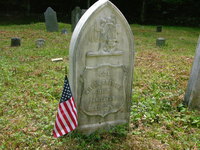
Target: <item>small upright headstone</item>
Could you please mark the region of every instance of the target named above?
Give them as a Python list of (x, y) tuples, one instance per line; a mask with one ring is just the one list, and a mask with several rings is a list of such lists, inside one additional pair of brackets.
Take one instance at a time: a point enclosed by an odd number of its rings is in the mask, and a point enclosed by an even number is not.
[(45, 44), (45, 40), (43, 39), (37, 39), (35, 43), (36, 43), (36, 47), (39, 48), (44, 46)]
[(79, 8), (78, 6), (74, 8), (71, 14), (71, 27), (72, 31), (73, 31), (76, 25), (80, 19), (82, 15), (82, 9), (81, 11), (80, 6)]
[(156, 28), (156, 32), (162, 32), (162, 26), (157, 26)]
[(11, 37), (11, 46), (13, 47), (22, 45), (21, 44), (21, 39), (17, 37), (13, 37), (12, 39)]
[(165, 44), (165, 38), (159, 37), (161, 38), (157, 38), (156, 43), (157, 46), (164, 46)]
[(190, 79), (189, 79), (187, 88), (186, 93), (184, 99), (184, 104), (188, 106), (189, 108), (194, 109), (200, 110), (200, 38), (199, 38), (197, 46), (196, 53), (193, 64), (190, 75)]
[(46, 31), (47, 30), (49, 32), (57, 32), (58, 30), (58, 25), (56, 12), (50, 7), (48, 7), (44, 14), (45, 18)]
[(82, 9), (81, 12), (81, 16), (88, 10), (86, 9)]
[(108, 0), (99, 0), (87, 10), (76, 26), (71, 39), (70, 48), (70, 82), (77, 107), (78, 113), (78, 123), (79, 125), (78, 130), (83, 133), (88, 134), (98, 130), (108, 129), (112, 126), (125, 124), (129, 123), (130, 116), (131, 98), (132, 87), (133, 67), (134, 52), (133, 41), (133, 35), (128, 23), (120, 11)]
[(61, 32), (61, 34), (67, 34), (67, 29), (62, 29)]

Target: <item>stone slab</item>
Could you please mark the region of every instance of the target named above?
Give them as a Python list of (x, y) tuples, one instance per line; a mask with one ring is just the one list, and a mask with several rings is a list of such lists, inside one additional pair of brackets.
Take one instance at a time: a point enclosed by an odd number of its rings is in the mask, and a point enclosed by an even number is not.
[(78, 115), (78, 130), (83, 133), (89, 134), (97, 130), (106, 129), (119, 124), (129, 124), (131, 101), (133, 74), (134, 51), (133, 36), (132, 32), (128, 23), (120, 11), (109, 0), (99, 0), (88, 9), (81, 18), (74, 30), (70, 44), (70, 70), (69, 79), (73, 94), (77, 105)]
[(200, 38), (199, 38), (196, 50), (196, 52), (193, 64), (190, 75), (190, 79), (189, 79), (187, 88), (184, 99), (184, 104), (188, 106), (188, 107), (192, 109), (196, 109), (200, 110)]
[(82, 9), (81, 11), (80, 7), (76, 6), (78, 7), (76, 7), (72, 10), (71, 17), (71, 27), (72, 33), (74, 29), (80, 19), (82, 15)]
[(67, 29), (62, 29), (61, 32), (61, 34), (67, 34), (68, 33)]
[(17, 37), (13, 37), (12, 39), (11, 37), (11, 45), (12, 47), (21, 46), (21, 39)]
[(58, 24), (56, 12), (50, 7), (48, 7), (44, 14), (45, 18), (46, 31), (47, 30), (49, 32), (58, 32)]
[(161, 38), (157, 38), (156, 41), (156, 46), (164, 46), (165, 44), (165, 38), (159, 37)]
[(40, 38), (41, 39), (37, 39), (35, 42), (37, 48), (43, 47), (45, 44), (45, 40)]
[(157, 26), (156, 28), (156, 32), (162, 32), (162, 26)]

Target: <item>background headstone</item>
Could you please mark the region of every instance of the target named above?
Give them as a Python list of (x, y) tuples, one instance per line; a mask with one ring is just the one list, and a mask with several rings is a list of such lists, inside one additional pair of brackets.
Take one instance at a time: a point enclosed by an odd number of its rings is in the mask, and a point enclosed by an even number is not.
[(71, 27), (72, 31), (73, 31), (76, 25), (80, 19), (82, 15), (82, 9), (81, 11), (80, 7), (76, 6), (78, 7), (76, 7), (72, 10), (71, 19)]
[(62, 29), (61, 32), (63, 34), (67, 34), (67, 32), (68, 34), (67, 29)]
[(200, 38), (199, 38), (197, 46), (196, 53), (193, 64), (190, 75), (190, 79), (189, 79), (187, 88), (186, 93), (184, 99), (184, 104), (187, 105), (188, 105), (188, 107), (192, 109), (196, 109), (200, 110)]
[(37, 48), (42, 47), (45, 45), (45, 40), (43, 39), (37, 39), (35, 42)]
[(16, 46), (20, 46), (21, 44), (21, 39), (17, 37), (13, 37), (12, 39), (11, 37), (11, 46), (14, 46), (12, 47)]
[(88, 10), (86, 9), (82, 9), (81, 12), (81, 16)]
[(156, 32), (162, 32), (162, 26), (157, 26), (156, 28)]
[(156, 45), (159, 46), (164, 46), (165, 44), (165, 38), (159, 37), (161, 38), (157, 38), (156, 41)]
[(44, 14), (45, 18), (46, 31), (47, 30), (49, 32), (57, 32), (58, 30), (58, 25), (56, 12), (50, 7), (48, 7)]
[(72, 35), (70, 46), (70, 82), (75, 100), (77, 104), (79, 131), (86, 134), (89, 134), (97, 130), (104, 129), (108, 129), (112, 126), (120, 124), (125, 124), (129, 123), (131, 102), (133, 67), (133, 59), (134, 53), (132, 32), (128, 23), (119, 10), (108, 0), (100, 0), (90, 7), (78, 23)]

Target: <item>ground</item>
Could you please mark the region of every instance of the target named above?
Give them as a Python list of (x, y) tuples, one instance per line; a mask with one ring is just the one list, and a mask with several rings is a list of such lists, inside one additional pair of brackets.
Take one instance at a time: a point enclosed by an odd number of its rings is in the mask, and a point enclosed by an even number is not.
[[(25, 25), (0, 25), (0, 119), (0, 149), (84, 149), (88, 150), (99, 149), (134, 149), (138, 150), (161, 149), (191, 149), (195, 150), (200, 149), (200, 112), (187, 109), (182, 103), (190, 73), (195, 52), (197, 42), (200, 32), (200, 28), (175, 27), (169, 26), (163, 26), (163, 32), (155, 32), (156, 28), (155, 26), (130, 25), (134, 35), (135, 56), (134, 65), (134, 74), (132, 103), (129, 129), (123, 126), (119, 126), (114, 128), (108, 132), (96, 133), (89, 136), (85, 136), (74, 132), (73, 133), (57, 139), (52, 137), (52, 133), (58, 102), (60, 98), (63, 86), (65, 69), (69, 62), (69, 45), (72, 33), (69, 24), (59, 23), (60, 30), (65, 27), (68, 31), (68, 35), (64, 35), (59, 32), (50, 33), (45, 31), (45, 27), (44, 23), (34, 23)], [(21, 37), (22, 43), (20, 47), (10, 47), (10, 41), (11, 37)], [(157, 47), (155, 43), (157, 37), (162, 37), (166, 38), (166, 46), (162, 47)], [(36, 48), (35, 41), (39, 38), (43, 38), (46, 42), (46, 47)], [(64, 61), (58, 62), (52, 62), (51, 58), (64, 58)]]

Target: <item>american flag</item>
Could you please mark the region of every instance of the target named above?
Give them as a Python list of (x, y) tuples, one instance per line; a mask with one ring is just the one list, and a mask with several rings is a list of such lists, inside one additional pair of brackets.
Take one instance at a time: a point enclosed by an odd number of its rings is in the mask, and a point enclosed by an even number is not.
[(53, 131), (54, 138), (55, 136), (56, 138), (66, 134), (73, 130), (78, 126), (77, 117), (77, 112), (76, 107), (73, 96), (72, 95), (68, 80), (67, 76), (66, 75), (64, 83), (64, 87), (60, 101), (58, 108), (58, 113), (57, 111), (56, 119)]

